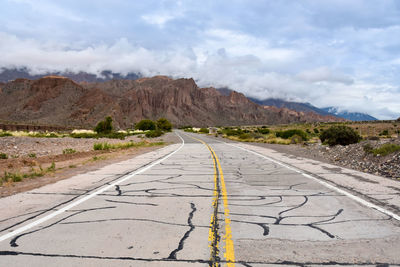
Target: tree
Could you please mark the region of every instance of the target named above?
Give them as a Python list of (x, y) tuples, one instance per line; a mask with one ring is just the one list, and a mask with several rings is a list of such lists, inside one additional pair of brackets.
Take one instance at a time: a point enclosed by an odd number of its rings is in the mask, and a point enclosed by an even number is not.
[(135, 125), (135, 129), (144, 130), (142, 131), (151, 130), (155, 130), (156, 128), (156, 123), (154, 121), (147, 119), (143, 119), (145, 120), (142, 120)]
[(172, 127), (172, 124), (165, 118), (161, 118), (157, 120), (157, 128), (163, 131), (171, 131)]
[(98, 133), (98, 134), (102, 133), (104, 134), (108, 134), (112, 132), (113, 130), (112, 122), (112, 118), (109, 116), (107, 116), (104, 120), (99, 122), (95, 128), (94, 131)]

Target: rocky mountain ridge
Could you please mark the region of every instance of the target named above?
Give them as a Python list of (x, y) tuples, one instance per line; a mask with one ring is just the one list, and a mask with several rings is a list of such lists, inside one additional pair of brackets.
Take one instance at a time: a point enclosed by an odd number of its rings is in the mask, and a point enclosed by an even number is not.
[(337, 117), (329, 116), (322, 116), (315, 113), (299, 112), (283, 108), (261, 106), (253, 102), (240, 93), (233, 91), (228, 95), (221, 94), (214, 88), (199, 88), (193, 79), (179, 79), (175, 80), (165, 76), (159, 76), (134, 80), (112, 80), (104, 82), (91, 83), (85, 82), (77, 83), (65, 77), (55, 76), (48, 76), (35, 80), (19, 79), (3, 84), (0, 93), (0, 120), (13, 121), (21, 123), (34, 123), (81, 127), (92, 127), (100, 120), (109, 115), (113, 117), (117, 127), (124, 128), (132, 127), (133, 123), (145, 118), (154, 119), (165, 117), (171, 121), (175, 126), (190, 125), (194, 126), (274, 124), (283, 123), (321, 121), (337, 121)]

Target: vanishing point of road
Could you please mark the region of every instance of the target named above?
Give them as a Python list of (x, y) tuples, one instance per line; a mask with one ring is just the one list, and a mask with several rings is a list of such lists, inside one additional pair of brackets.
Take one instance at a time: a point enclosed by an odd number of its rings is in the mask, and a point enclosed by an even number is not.
[(0, 199), (0, 266), (230, 266), (400, 266), (400, 186), (399, 182), (334, 166), (316, 161), (303, 159), (278, 153), (263, 147), (224, 141), (203, 135), (186, 133), (178, 131), (180, 142), (142, 155), (27, 192)]

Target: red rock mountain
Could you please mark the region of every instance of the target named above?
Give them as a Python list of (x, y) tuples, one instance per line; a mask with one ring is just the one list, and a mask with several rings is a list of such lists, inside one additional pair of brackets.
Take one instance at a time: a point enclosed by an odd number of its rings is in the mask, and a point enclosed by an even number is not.
[(121, 128), (126, 128), (144, 118), (155, 119), (162, 117), (169, 119), (176, 126), (189, 125), (197, 126), (271, 124), (298, 122), (325, 121), (336, 121), (341, 119), (331, 116), (323, 116), (312, 113), (297, 112), (283, 108), (278, 108), (258, 105), (251, 101), (242, 94), (234, 91), (227, 95), (223, 95), (213, 88), (199, 88), (193, 79), (179, 79), (175, 80), (164, 76), (158, 76), (151, 78), (143, 78), (136, 80), (115, 80), (98, 83), (76, 83), (68, 78), (56, 76), (48, 76), (37, 80), (19, 79), (1, 85), (0, 96), (0, 120), (12, 121), (22, 123), (34, 123), (65, 126), (92, 127), (100, 120), (109, 115), (113, 117), (116, 125)]

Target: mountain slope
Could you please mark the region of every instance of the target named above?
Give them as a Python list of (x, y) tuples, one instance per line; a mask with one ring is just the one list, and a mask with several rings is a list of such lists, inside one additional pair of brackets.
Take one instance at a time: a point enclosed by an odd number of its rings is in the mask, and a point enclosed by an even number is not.
[(336, 116), (333, 114), (325, 111), (314, 106), (309, 103), (294, 102), (282, 100), (283, 99), (270, 98), (262, 100), (254, 99), (256, 98), (250, 98), (249, 96), (249, 99), (256, 103), (261, 105), (274, 106), (280, 108), (286, 108), (298, 111), (307, 112), (314, 112), (316, 113), (324, 116), (331, 115)]
[(283, 108), (261, 106), (253, 102), (240, 93), (233, 91), (228, 95), (223, 95), (214, 88), (199, 88), (193, 79), (173, 79), (163, 76), (133, 80), (114, 80), (98, 83), (76, 83), (68, 78), (50, 76), (36, 80), (20, 79), (4, 84), (0, 93), (0, 119), (25, 123), (35, 122), (43, 124), (92, 127), (100, 120), (109, 115), (113, 117), (116, 125), (122, 128), (130, 127), (134, 123), (144, 118), (155, 119), (166, 116), (175, 126), (186, 125), (200, 126), (221, 125), (241, 125), (320, 121), (333, 121), (338, 119), (331, 116), (322, 116), (314, 113), (298, 112)]
[(373, 121), (378, 120), (374, 117), (364, 113), (354, 112), (343, 111), (339, 111), (339, 109), (334, 107), (327, 107), (321, 109), (331, 114), (335, 114), (336, 116), (340, 117), (353, 121)]

